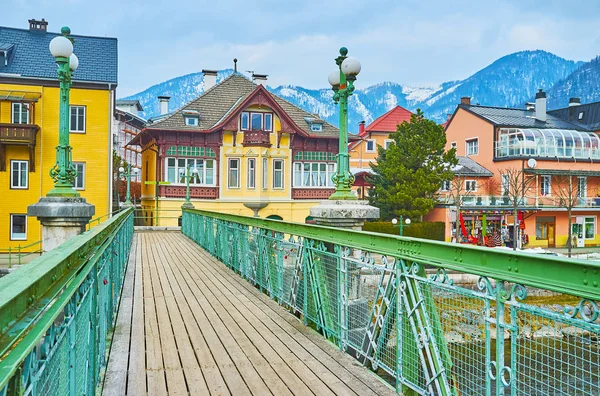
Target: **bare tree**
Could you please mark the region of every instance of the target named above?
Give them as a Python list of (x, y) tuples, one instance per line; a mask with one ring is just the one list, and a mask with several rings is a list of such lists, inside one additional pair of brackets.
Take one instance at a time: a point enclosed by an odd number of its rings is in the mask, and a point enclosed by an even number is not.
[(517, 226), (518, 210), (519, 204), (524, 205), (526, 196), (529, 193), (535, 182), (535, 177), (527, 177), (525, 174), (523, 169), (511, 168), (500, 169), (500, 173), (502, 180), (502, 184), (504, 196), (512, 207), (514, 219), (513, 236), (513, 250), (516, 250), (517, 242), (519, 238), (519, 227)]
[(561, 175), (555, 177), (556, 182), (555, 186), (558, 187), (552, 192), (557, 198), (557, 202), (559, 206), (564, 208), (567, 210), (568, 220), (568, 238), (567, 243), (568, 253), (568, 257), (571, 257), (572, 251), (572, 209), (579, 204), (579, 189), (577, 179), (572, 175)]
[(459, 243), (460, 227), (460, 222), (459, 218), (465, 198), (473, 195), (474, 190), (473, 188), (467, 189), (466, 183), (467, 177), (460, 174), (455, 174), (453, 178), (450, 182), (450, 187), (448, 190), (448, 195), (451, 199), (456, 209), (455, 233), (455, 237), (456, 243)]

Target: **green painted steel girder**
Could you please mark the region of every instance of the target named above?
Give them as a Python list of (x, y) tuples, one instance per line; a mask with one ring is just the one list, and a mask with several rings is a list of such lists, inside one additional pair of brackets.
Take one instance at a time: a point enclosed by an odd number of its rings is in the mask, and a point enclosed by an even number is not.
[(474, 246), (463, 245), (405, 237), (386, 235), (362, 231), (345, 230), (336, 228), (255, 218), (195, 209), (184, 209), (184, 211), (249, 226), (262, 228), (286, 234), (300, 236), (389, 256), (416, 261), (428, 265), (525, 285), (594, 300), (600, 300), (600, 263), (569, 258), (555, 257)]

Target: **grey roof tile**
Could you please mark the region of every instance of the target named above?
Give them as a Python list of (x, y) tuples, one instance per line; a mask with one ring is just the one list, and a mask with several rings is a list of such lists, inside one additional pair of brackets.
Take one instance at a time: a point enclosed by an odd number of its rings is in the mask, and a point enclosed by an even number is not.
[[(600, 131), (600, 102), (592, 102), (594, 103), (583, 104), (549, 111), (548, 114), (570, 122), (576, 125), (581, 129), (585, 128), (590, 131)], [(581, 116), (581, 121), (579, 118), (580, 113), (584, 113)]]
[(490, 177), (494, 174), (488, 170), (475, 161), (469, 157), (463, 156), (457, 156), (458, 160), (458, 165), (452, 169), (453, 173), (463, 176), (473, 176)]
[(557, 129), (569, 129), (582, 130), (582, 127), (562, 119), (548, 112), (546, 122), (539, 121), (535, 117), (535, 112), (523, 109), (505, 108), (474, 105), (460, 105), (459, 107), (471, 112), (489, 121), (498, 126), (504, 126), (526, 128), (535, 128), (546, 129), (550, 128)]

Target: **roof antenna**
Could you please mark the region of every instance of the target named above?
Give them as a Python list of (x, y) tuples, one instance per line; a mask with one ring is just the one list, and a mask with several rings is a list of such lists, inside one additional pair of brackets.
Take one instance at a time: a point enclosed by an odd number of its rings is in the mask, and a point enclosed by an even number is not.
[(237, 60), (238, 62), (237, 58), (235, 58), (233, 59), (234, 63), (234, 73), (237, 73)]

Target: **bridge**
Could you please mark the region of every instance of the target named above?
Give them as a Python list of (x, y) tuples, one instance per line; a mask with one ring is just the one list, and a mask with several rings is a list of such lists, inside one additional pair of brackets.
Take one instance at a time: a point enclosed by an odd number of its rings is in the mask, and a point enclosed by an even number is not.
[(360, 394), (491, 395), (600, 394), (600, 265), (595, 262), (460, 245), (187, 209), (183, 211), (181, 231), (134, 231), (133, 209), (127, 209), (0, 279), (0, 395), (185, 394)]

